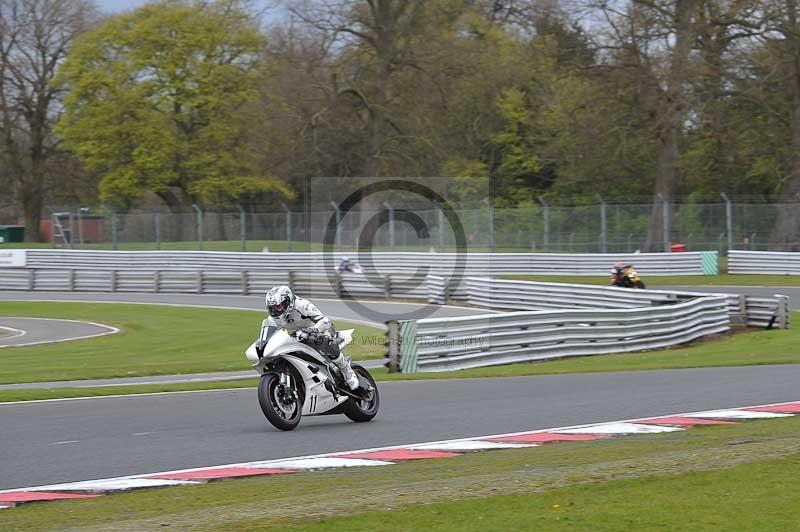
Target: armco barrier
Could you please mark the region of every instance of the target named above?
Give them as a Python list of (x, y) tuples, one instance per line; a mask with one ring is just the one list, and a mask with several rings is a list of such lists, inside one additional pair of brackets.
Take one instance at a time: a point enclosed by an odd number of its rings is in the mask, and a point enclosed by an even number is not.
[(742, 251), (730, 250), (728, 256), (728, 272), (732, 274), (769, 274), (800, 275), (800, 252), (768, 252)]
[(264, 293), (270, 286), (287, 285), (305, 297), (398, 297), (406, 299), (429, 299), (429, 284), (425, 277), (409, 278), (401, 274), (391, 274), (384, 276), (373, 274), (346, 274), (329, 276), (321, 273), (273, 271), (250, 271), (120, 270), (101, 271), (94, 270), (17, 269), (0, 270), (0, 290), (112, 292), (139, 292), (239, 294)]
[(728, 311), (733, 325), (762, 328), (788, 328), (788, 296), (760, 297), (738, 294), (645, 290), (601, 286), (504, 280), (471, 277), (466, 279), (468, 290), (468, 302), (475, 306), (489, 306), (494, 309), (513, 310), (563, 310), (579, 308), (600, 309), (618, 309), (657, 306), (687, 301), (711, 295), (725, 298), (728, 305)]
[[(424, 275), (429, 273), (447, 276), (462, 272), (471, 275), (529, 274), (535, 275), (607, 275), (613, 262), (632, 262), (644, 276), (716, 274), (717, 252), (617, 254), (479, 253), (411, 253), (377, 252), (369, 254), (359, 261), (367, 273), (396, 273)], [(322, 252), (300, 253), (253, 253), (197, 251), (115, 251), (93, 250), (33, 249), (24, 251), (26, 267), (36, 269), (85, 270), (111, 270), (178, 271), (182, 270), (223, 271), (264, 271), (318, 273), (331, 270), (345, 253), (336, 253), (326, 261)]]
[(401, 322), (390, 330), (402, 331), (398, 337), (389, 339), (399, 344), (399, 364), (404, 372), (453, 370), (566, 357), (628, 352), (662, 348), (684, 343), (706, 335), (725, 332), (730, 328), (727, 297), (707, 296), (690, 301), (655, 307), (614, 310), (570, 310), (519, 312), (452, 318), (434, 318)]

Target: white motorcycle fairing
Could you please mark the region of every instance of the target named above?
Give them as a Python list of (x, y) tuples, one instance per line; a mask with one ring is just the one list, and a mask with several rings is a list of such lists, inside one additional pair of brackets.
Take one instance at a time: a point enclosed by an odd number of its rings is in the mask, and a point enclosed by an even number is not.
[[(255, 362), (252, 367), (261, 375), (267, 372), (270, 364), (281, 358), (291, 364), (303, 380), (305, 395), (301, 415), (318, 415), (329, 413), (342, 403), (349, 399), (348, 395), (334, 393), (337, 387), (331, 373), (331, 366), (323, 355), (311, 347), (295, 339), (284, 329), (278, 329), (273, 320), (267, 319), (262, 322), (262, 335), (248, 347), (245, 353), (247, 359)], [(353, 329), (338, 331), (341, 349), (352, 342)], [(256, 347), (257, 341), (268, 340), (260, 357)]]

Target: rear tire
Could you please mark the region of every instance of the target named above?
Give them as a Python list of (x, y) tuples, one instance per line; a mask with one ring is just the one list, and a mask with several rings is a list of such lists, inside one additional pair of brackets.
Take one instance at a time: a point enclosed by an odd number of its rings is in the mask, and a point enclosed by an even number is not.
[(296, 388), (303, 385), (292, 375), (296, 387), (295, 392), (296, 397), (293, 402), (288, 403), (281, 398), (280, 379), (278, 373), (267, 373), (261, 376), (258, 388), (258, 399), (262, 412), (270, 423), (280, 430), (287, 431), (294, 429), (299, 423), (302, 417), (303, 395), (302, 390)]
[(355, 422), (367, 422), (374, 418), (378, 412), (380, 404), (380, 399), (377, 386), (373, 378), (365, 368), (359, 365), (353, 365), (352, 368), (355, 373), (369, 382), (372, 388), (372, 395), (370, 399), (358, 400), (351, 398), (343, 405), (343, 413), (350, 419)]

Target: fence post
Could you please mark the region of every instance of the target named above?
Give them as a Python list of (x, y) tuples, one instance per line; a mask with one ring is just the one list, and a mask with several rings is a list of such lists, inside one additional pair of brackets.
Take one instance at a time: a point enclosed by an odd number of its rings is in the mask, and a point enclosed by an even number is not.
[(249, 295), (249, 273), (246, 271), (241, 271), (241, 295)]
[(237, 204), (240, 214), (240, 227), (241, 247), (242, 252), (247, 252), (246, 235), (246, 212), (244, 208), (239, 204)]
[(83, 208), (78, 208), (77, 216), (78, 218), (78, 235), (80, 247), (82, 248), (84, 247), (83, 226), (83, 221), (82, 216)]
[(70, 291), (74, 291), (75, 289), (75, 270), (71, 269), (69, 270), (68, 271), (68, 290)]
[(36, 271), (35, 269), (31, 269), (29, 270), (28, 271), (28, 290), (32, 292), (35, 288), (35, 283)]
[(488, 242), (489, 252), (493, 254), (495, 245), (494, 240), (494, 222), (493, 207), (490, 198), (485, 198), (482, 203), (487, 206), (488, 226)]
[(660, 193), (656, 194), (662, 203), (663, 240), (664, 248), (664, 252), (670, 252), (670, 224), (669, 201), (667, 197)]
[(384, 289), (385, 297), (387, 298), (391, 298), (392, 293), (391, 280), (391, 274), (386, 274), (384, 278)]
[(388, 346), (386, 357), (388, 358), (386, 365), (390, 373), (395, 373), (399, 372), (399, 355), (400, 345), (399, 322), (395, 320), (386, 321)]
[(444, 217), (443, 208), (440, 206), (437, 210), (438, 221), (439, 243), (440, 248), (442, 252), (446, 252), (445, 248), (444, 235)]
[(203, 271), (201, 270), (197, 272), (197, 290), (196, 288), (197, 293), (203, 293), (204, 291), (204, 278)]
[(116, 292), (117, 290), (117, 270), (111, 270), (110, 273), (110, 291), (112, 292)]
[(292, 222), (291, 211), (287, 205), (284, 202), (282, 205), (286, 213), (286, 238), (289, 252), (292, 252)]
[(160, 208), (157, 208), (154, 214), (155, 220), (155, 229), (156, 249), (161, 250), (161, 223)]
[(343, 295), (344, 291), (342, 273), (337, 271), (335, 275), (334, 291), (337, 297), (341, 299)]
[(113, 250), (118, 250), (118, 227), (117, 212), (114, 210), (112, 210), (112, 236)]
[(538, 199), (540, 203), (544, 208), (543, 215), (544, 226), (543, 233), (543, 248), (545, 252), (548, 251), (549, 243), (550, 232), (549, 221), (549, 206), (547, 202), (541, 195)]
[(70, 236), (69, 239), (69, 245), (70, 249), (74, 249), (75, 233), (75, 229), (74, 216), (71, 211), (68, 215)]
[(600, 202), (601, 228), (601, 253), (608, 253), (607, 244), (607, 214), (606, 203), (602, 197), (599, 193), (597, 196)]
[(788, 310), (789, 296), (779, 296), (778, 301), (778, 312), (777, 321), (779, 329), (786, 329), (789, 327), (788, 320)]
[(389, 243), (390, 251), (395, 252), (395, 229), (394, 210), (392, 206), (388, 202), (384, 202), (383, 205), (388, 210), (389, 218), (389, 226), (388, 230), (389, 234)]
[(294, 292), (295, 290), (295, 272), (291, 271), (288, 271), (287, 276), (287, 282), (290, 289)]
[(723, 199), (726, 203), (726, 226), (728, 245), (728, 252), (733, 249), (733, 223), (732, 203), (727, 194), (723, 192), (719, 193)]
[(197, 204), (193, 204), (192, 207), (197, 213), (197, 230), (199, 249), (202, 250), (204, 249), (203, 238), (203, 213), (201, 209)]

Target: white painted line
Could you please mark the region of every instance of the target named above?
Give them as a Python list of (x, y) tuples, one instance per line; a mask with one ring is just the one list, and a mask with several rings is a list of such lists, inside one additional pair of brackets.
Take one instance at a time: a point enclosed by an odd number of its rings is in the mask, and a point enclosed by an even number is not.
[(141, 478), (119, 478), (115, 479), (106, 479), (91, 481), (58, 484), (26, 489), (26, 491), (113, 491), (165, 486), (198, 484), (198, 482), (190, 481)]
[(0, 337), (0, 341), (4, 341), (12, 338), (16, 338), (27, 334), (27, 331), (13, 328), (6, 326), (0, 326), (0, 330), (1, 329), (15, 333), (7, 336)]
[(122, 383), (111, 383), (101, 384), (83, 385), (73, 386), (76, 388), (89, 388), (112, 387), (155, 385), (161, 385), (180, 384), (198, 382), (212, 382), (223, 381), (242, 380), (259, 377), (259, 373), (253, 373), (248, 375), (240, 375), (213, 377), (192, 378), (184, 379), (176, 379), (157, 381), (149, 381)]
[[(214, 309), (243, 311), (265, 313), (266, 310), (242, 307), (215, 305), (183, 304), (156, 302), (128, 301), (122, 300), (117, 301), (105, 300), (61, 299), (22, 299), (18, 300), (10, 299), (0, 299), (3, 302), (37, 302), (70, 303), (105, 304), (115, 304), (136, 305), (157, 306)], [(363, 320), (340, 317), (329, 315), (330, 318), (335, 321), (340, 321), (364, 325), (379, 328), (385, 328), (385, 324)], [(315, 300), (343, 302), (342, 300), (315, 298)], [(183, 296), (191, 294), (181, 294), (177, 293), (173, 295)], [(397, 302), (393, 304), (411, 304)], [(222, 294), (221, 295), (227, 297), (233, 297)], [(244, 296), (232, 296), (235, 297), (246, 297)]]
[(319, 457), (321, 458), (293, 459), (279, 461), (257, 462), (252, 462), (238, 465), (244, 467), (263, 467), (276, 468), (299, 469), (315, 469), (347, 467), (391, 465), (395, 462), (351, 458)]
[(792, 414), (737, 410), (719, 410), (717, 411), (711, 411), (697, 414), (691, 417), (715, 419), (762, 419), (786, 417), (791, 417)]
[(2, 318), (11, 319), (38, 320), (47, 321), (54, 321), (75, 323), (91, 325), (106, 329), (107, 331), (95, 334), (49, 340), (31, 342), (0, 345), (1, 348), (39, 345), (94, 338), (119, 333), (120, 329), (110, 326), (93, 322), (68, 319), (46, 318), (14, 316), (5, 316)]
[(56, 402), (76, 401), (81, 400), (105, 399), (116, 398), (133, 398), (154, 396), (183, 394), (196, 393), (215, 393), (220, 392), (243, 391), (253, 392), (251, 388), (238, 387), (240, 388), (227, 388), (204, 390), (190, 390), (159, 392), (151, 392), (139, 394), (128, 394), (106, 395), (66, 398), (48, 399), (24, 401), (20, 401), (0, 402), (0, 407), (4, 406), (8, 406), (32, 404)]
[(610, 435), (619, 434), (641, 434), (671, 432), (682, 431), (682, 428), (663, 426), (638, 424), (625, 422), (620, 422), (616, 423), (610, 423), (594, 425), (584, 427), (553, 431), (562, 434), (606, 434)]
[(77, 440), (66, 440), (68, 441), (63, 441), (51, 443), (48, 445), (60, 445), (67, 444), (76, 443), (79, 441)]
[(486, 441), (467, 440), (469, 441), (442, 443), (433, 443), (409, 446), (410, 449), (431, 450), (454, 451), (476, 451), (500, 449), (525, 448), (539, 446), (535, 444), (509, 443), (502, 443)]

